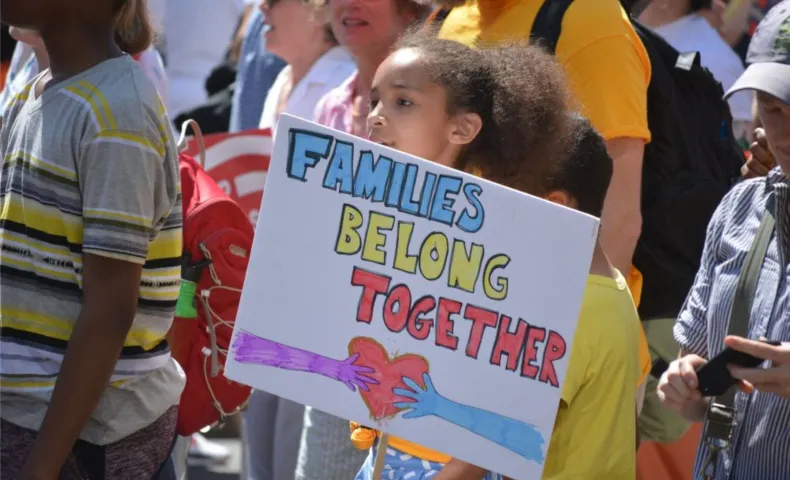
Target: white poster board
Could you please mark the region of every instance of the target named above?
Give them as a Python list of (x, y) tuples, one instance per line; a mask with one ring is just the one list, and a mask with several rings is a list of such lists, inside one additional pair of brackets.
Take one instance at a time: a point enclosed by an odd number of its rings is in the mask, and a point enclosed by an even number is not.
[(226, 373), (228, 378), (394, 435), (516, 479), (539, 479), (545, 462), (598, 228), (596, 218), (285, 114), (280, 118)]

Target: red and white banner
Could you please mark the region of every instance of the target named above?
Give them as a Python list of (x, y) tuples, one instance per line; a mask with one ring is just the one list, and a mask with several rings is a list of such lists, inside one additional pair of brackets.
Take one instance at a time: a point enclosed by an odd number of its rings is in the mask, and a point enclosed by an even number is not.
[[(256, 129), (232, 134), (214, 134), (204, 136), (206, 159), (205, 170), (231, 198), (237, 201), (244, 211), (248, 213), (251, 223), (256, 223), (261, 202), (266, 175), (268, 169), (273, 141), (269, 129), (260, 130)], [(199, 160), (198, 148), (193, 136), (187, 139), (186, 153)]]

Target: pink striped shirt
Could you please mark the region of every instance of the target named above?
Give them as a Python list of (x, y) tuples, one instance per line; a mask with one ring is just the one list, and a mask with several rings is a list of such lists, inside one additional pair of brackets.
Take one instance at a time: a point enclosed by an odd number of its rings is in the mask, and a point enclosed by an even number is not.
[[(314, 121), (320, 124), (346, 133), (357, 134), (353, 130), (354, 120), (353, 113), (354, 91), (358, 78), (357, 72), (354, 72), (351, 76), (340, 85), (323, 96), (316, 106), (314, 114)], [(367, 138), (367, 132), (359, 132), (361, 137)]]

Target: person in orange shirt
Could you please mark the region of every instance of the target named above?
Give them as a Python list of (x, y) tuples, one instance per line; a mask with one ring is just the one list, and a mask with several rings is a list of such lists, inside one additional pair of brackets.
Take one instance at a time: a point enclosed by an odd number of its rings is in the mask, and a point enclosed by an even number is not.
[[(636, 243), (641, 233), (641, 187), (644, 146), (650, 139), (647, 116), (647, 90), (651, 75), (651, 67), (647, 53), (618, 0), (574, 0), (563, 17), (562, 29), (555, 55), (568, 76), (572, 93), (579, 108), (605, 140), (610, 155), (614, 161), (614, 173), (604, 206), (601, 222), (601, 242), (613, 265), (621, 272), (627, 272), (629, 287), (638, 307), (642, 284), (642, 276), (631, 264)], [(472, 0), (459, 4), (454, 0), (440, 0), (443, 6), (451, 7), (438, 32), (439, 38), (455, 40), (470, 46), (529, 40), (533, 24), (545, 0)], [(640, 338), (643, 374), (646, 378), (652, 366), (646, 340), (642, 331)]]

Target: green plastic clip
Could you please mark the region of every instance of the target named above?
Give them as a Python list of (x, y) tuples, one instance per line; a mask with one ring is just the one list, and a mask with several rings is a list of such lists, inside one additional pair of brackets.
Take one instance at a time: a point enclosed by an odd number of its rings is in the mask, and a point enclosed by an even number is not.
[(179, 294), (177, 302), (175, 316), (183, 318), (197, 318), (198, 315), (194, 299), (197, 288), (197, 283), (182, 278), (181, 282)]

